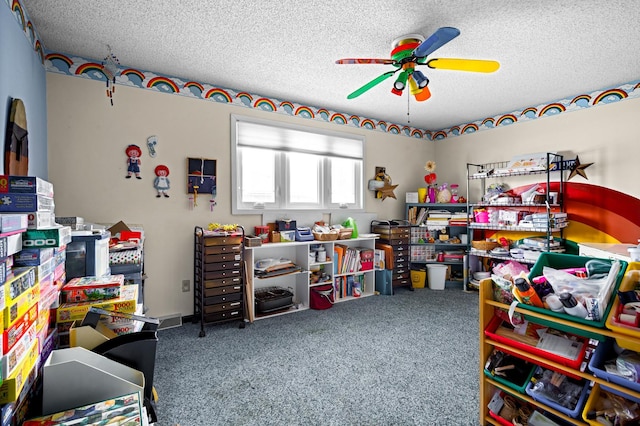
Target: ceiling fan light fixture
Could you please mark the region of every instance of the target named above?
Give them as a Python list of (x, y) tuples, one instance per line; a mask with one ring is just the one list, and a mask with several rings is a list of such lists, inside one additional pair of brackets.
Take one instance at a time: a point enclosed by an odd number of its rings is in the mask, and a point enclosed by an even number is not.
[(406, 72), (401, 72), (398, 76), (398, 77), (394, 83), (394, 89), (395, 89), (401, 92), (406, 86), (407, 79), (408, 77), (408, 73)]
[(415, 95), (421, 92), (422, 90), (418, 85), (414, 78), (410, 78), (409, 81), (410, 94), (413, 95)]
[(429, 82), (428, 78), (420, 71), (419, 70), (415, 70), (412, 75), (413, 78), (417, 84), (417, 86), (421, 89), (427, 86)]

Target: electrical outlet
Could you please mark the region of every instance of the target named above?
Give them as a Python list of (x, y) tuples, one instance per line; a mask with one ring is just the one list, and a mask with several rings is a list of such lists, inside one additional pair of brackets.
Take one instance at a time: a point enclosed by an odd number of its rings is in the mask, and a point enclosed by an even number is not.
[(185, 292), (189, 292), (190, 290), (190, 280), (182, 280), (182, 291)]

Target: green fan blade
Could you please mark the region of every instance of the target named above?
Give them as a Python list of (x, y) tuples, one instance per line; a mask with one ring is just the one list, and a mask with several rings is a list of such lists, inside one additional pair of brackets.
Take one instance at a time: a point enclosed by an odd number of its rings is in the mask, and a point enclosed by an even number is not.
[(378, 84), (394, 75), (396, 71), (389, 71), (379, 76), (373, 80), (364, 85), (347, 96), (347, 99), (353, 99), (359, 96), (364, 93)]
[(491, 73), (497, 71), (500, 66), (499, 62), (490, 60), (456, 59), (458, 58), (439, 58), (430, 60), (425, 64), (431, 68), (438, 69), (474, 72)]

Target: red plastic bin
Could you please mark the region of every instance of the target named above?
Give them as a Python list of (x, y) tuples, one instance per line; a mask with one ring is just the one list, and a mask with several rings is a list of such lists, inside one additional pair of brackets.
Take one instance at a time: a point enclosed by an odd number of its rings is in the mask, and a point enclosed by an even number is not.
[[(499, 335), (496, 332), (499, 326), (504, 322), (501, 318), (494, 316), (487, 326), (484, 332), (486, 336), (493, 340), (527, 352), (560, 364), (564, 366), (579, 370), (585, 355), (588, 345), (588, 339), (581, 336), (567, 334), (576, 339), (576, 343), (582, 343), (582, 347), (579, 351), (576, 359), (572, 359), (529, 345), (525, 343), (510, 339), (507, 337)], [(512, 353), (531, 362), (562, 373), (571, 377), (579, 378), (579, 376), (572, 375), (570, 372), (560, 370), (552, 366), (518, 354)], [(508, 349), (502, 348), (499, 349), (509, 353)]]

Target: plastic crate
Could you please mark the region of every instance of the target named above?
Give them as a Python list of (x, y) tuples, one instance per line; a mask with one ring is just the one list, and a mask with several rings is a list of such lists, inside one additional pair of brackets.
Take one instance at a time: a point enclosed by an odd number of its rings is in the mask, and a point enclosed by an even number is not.
[(640, 392), (640, 383), (637, 383), (606, 371), (604, 365), (609, 360), (615, 358), (616, 354), (614, 347), (614, 340), (609, 338), (606, 341), (599, 343), (588, 365), (595, 377), (602, 378), (609, 382), (614, 383), (637, 392)]
[(590, 381), (582, 379), (578, 382), (582, 386), (582, 390), (574, 408), (570, 409), (559, 404), (549, 399), (538, 393), (533, 391), (534, 384), (534, 380), (531, 380), (526, 387), (525, 392), (535, 400), (545, 405), (565, 414), (566, 415), (573, 418), (579, 418), (586, 403), (588, 393), (590, 386)]
[(521, 371), (529, 371), (522, 379), (522, 383), (517, 383), (506, 378), (492, 373), (485, 367), (483, 371), (486, 376), (520, 393), (524, 393), (527, 386), (538, 366), (526, 360), (511, 354), (505, 353), (510, 357), (504, 362), (518, 363), (518, 366)]
[(584, 408), (582, 412), (582, 419), (590, 425), (597, 426), (601, 426), (603, 425), (595, 420), (597, 419), (589, 419), (588, 416), (589, 413), (595, 411), (599, 408), (598, 403), (601, 396), (601, 392), (608, 392), (624, 397), (624, 398), (637, 403), (640, 403), (640, 400), (634, 398), (628, 395), (621, 394), (621, 393), (608, 388), (597, 383), (595, 383), (588, 398)]
[[(518, 303), (518, 307), (544, 314), (550, 317), (562, 319), (598, 328), (604, 328), (608, 315), (612, 308), (614, 297), (621, 283), (629, 262), (619, 261), (620, 263), (620, 269), (610, 291), (610, 295), (607, 301), (602, 317), (599, 321), (590, 320), (577, 317), (564, 313), (559, 313), (543, 308)], [(546, 252), (541, 254), (529, 273), (529, 279), (543, 275), (543, 269), (545, 266), (557, 269), (562, 269), (578, 267), (584, 267), (587, 261), (596, 259), (591, 257), (573, 255), (569, 254), (555, 253)], [(555, 321), (529, 317), (524, 313), (525, 317), (536, 320), (535, 322), (568, 332), (599, 340), (604, 340), (600, 334), (587, 332), (578, 328), (575, 328), (568, 325), (559, 324)], [(609, 259), (597, 259), (602, 261), (611, 263), (613, 261)]]
[[(581, 336), (573, 336), (578, 344), (582, 344), (577, 357), (573, 359), (561, 356), (551, 352), (543, 350), (525, 343), (510, 339), (507, 337), (497, 334), (496, 331), (500, 325), (505, 321), (498, 317), (493, 317), (487, 326), (484, 332), (486, 336), (496, 341), (544, 358), (574, 369), (579, 370), (585, 355), (589, 340)], [(571, 377), (577, 377), (546, 364), (523, 357), (529, 361), (536, 363), (554, 371), (558, 371)], [(499, 348), (507, 353), (511, 353), (503, 348)]]
[[(606, 321), (606, 327), (622, 336), (615, 338), (618, 345), (625, 348), (640, 352), (640, 328), (634, 327), (620, 323), (617, 319), (622, 307), (617, 297), (615, 297)], [(636, 283), (640, 281), (640, 263), (636, 262), (631, 262), (628, 267), (618, 291), (629, 291), (635, 288)]]

